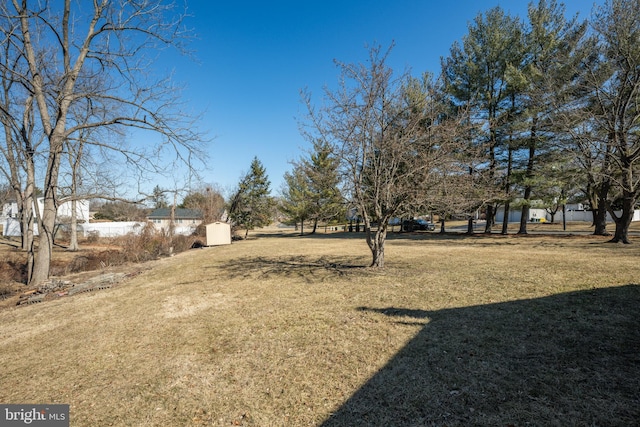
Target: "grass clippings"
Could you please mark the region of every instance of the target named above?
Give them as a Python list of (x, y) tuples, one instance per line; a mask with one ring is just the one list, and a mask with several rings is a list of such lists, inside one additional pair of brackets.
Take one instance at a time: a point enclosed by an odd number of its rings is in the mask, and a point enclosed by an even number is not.
[(114, 288), (72, 296), (33, 306), (0, 310), (0, 403), (69, 403), (72, 426), (179, 425), (307, 426), (632, 425), (640, 418), (640, 295), (640, 247), (606, 244), (606, 238), (584, 237), (580, 238), (491, 236), (392, 235), (387, 243), (385, 270), (366, 269), (370, 256), (361, 235), (337, 234), (304, 238), (288, 235), (254, 238), (227, 246), (194, 250), (155, 262), (154, 267)]

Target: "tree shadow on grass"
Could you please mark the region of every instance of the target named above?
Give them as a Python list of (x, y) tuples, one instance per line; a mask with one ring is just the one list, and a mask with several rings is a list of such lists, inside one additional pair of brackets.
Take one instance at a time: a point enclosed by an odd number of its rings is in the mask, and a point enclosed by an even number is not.
[(362, 312), (393, 318), (402, 323), (426, 324), (415, 337), (323, 423), (322, 427), (345, 426), (534, 426), (637, 425), (640, 418), (640, 285), (627, 286), (588, 290), (534, 299), (434, 311), (415, 310), (398, 307), (359, 307)]
[(235, 259), (222, 266), (215, 266), (231, 277), (260, 278), (282, 277), (299, 279), (307, 283), (318, 283), (336, 277), (342, 277), (356, 271), (360, 274), (365, 274), (368, 270), (361, 264), (357, 263), (363, 259), (355, 259), (345, 261), (345, 257), (340, 257), (340, 263), (327, 257), (312, 258), (305, 256), (290, 256), (264, 257), (246, 257)]

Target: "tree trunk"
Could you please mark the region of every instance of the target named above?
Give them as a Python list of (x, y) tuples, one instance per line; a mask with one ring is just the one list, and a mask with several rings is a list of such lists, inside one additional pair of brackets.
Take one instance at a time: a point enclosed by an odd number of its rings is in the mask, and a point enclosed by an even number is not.
[(492, 232), (492, 228), (495, 217), (495, 214), (494, 207), (492, 204), (488, 204), (486, 210), (486, 218), (485, 231), (483, 231), (487, 234), (489, 234)]
[[(30, 285), (36, 285), (45, 281), (49, 278), (50, 268), (52, 258), (54, 235), (54, 230), (57, 212), (57, 201), (58, 181), (60, 166), (60, 157), (62, 152), (64, 137), (62, 133), (56, 131), (50, 136), (49, 143), (50, 147), (45, 177), (46, 179), (44, 188), (43, 211), (41, 215), (37, 217), (39, 229), (39, 244), (37, 253), (35, 253), (32, 273), (28, 281)], [(58, 122), (64, 129), (64, 120)], [(36, 215), (40, 210), (36, 208)]]
[(441, 228), (440, 233), (444, 234), (446, 232), (445, 227), (445, 220), (443, 215), (440, 220), (440, 222)]
[[(70, 238), (70, 243), (68, 249), (71, 251), (78, 251), (79, 249), (78, 241), (77, 224), (77, 211), (76, 213), (77, 206), (77, 202), (75, 198), (71, 200), (71, 205)], [(75, 188), (74, 193), (75, 195)]]
[(528, 181), (525, 187), (524, 196), (524, 204), (522, 208), (520, 222), (520, 227), (517, 234), (527, 234), (527, 223), (529, 219), (530, 203), (532, 188), (531, 180), (534, 178), (534, 162), (535, 154), (537, 117), (534, 116), (529, 145), (529, 155), (527, 164), (526, 175)]
[(467, 234), (471, 235), (474, 234), (473, 221), (474, 221), (473, 218), (469, 218), (468, 220), (467, 229)]
[(33, 267), (31, 274), (28, 281), (29, 285), (37, 285), (47, 280), (49, 277), (53, 248), (53, 237), (56, 215), (55, 198), (52, 194), (53, 190), (48, 188), (45, 194), (43, 211), (42, 216), (42, 220), (39, 225), (39, 244), (37, 253), (35, 253)]
[(605, 236), (610, 236), (611, 234), (606, 230), (607, 224), (606, 218), (607, 212), (607, 204), (606, 196), (599, 192), (598, 197), (598, 202), (596, 208), (592, 210), (593, 213), (594, 235)]
[(387, 230), (387, 226), (381, 223), (373, 234), (370, 227), (366, 226), (367, 236), (367, 242), (371, 251), (372, 255), (372, 262), (370, 267), (377, 268), (384, 268), (384, 247), (386, 238)]
[(35, 224), (38, 224), (39, 232), (41, 228), (41, 217), (35, 194), (35, 167), (33, 159), (33, 150), (31, 150), (30, 141), (26, 143), (27, 145), (27, 155), (25, 158), (27, 178), (26, 186), (23, 201), (23, 221), (22, 240), (23, 248), (27, 253), (27, 283), (31, 283), (31, 278), (33, 274), (35, 261), (35, 241), (34, 230)]
[[(529, 214), (530, 208), (528, 204), (526, 204), (522, 206), (521, 212), (520, 225), (519, 230), (517, 234), (527, 234), (527, 223), (529, 218)], [(527, 200), (526, 197), (526, 189), (525, 192), (525, 200)]]
[(502, 223), (502, 227), (501, 234), (506, 235), (508, 234), (508, 227), (509, 217), (510, 207), (510, 203), (511, 202), (507, 201), (504, 206), (504, 214)]
[[(29, 283), (33, 271), (34, 265), (35, 248), (34, 239), (34, 222), (35, 224), (33, 206), (34, 200), (33, 195), (23, 199), (23, 207), (21, 223), (22, 244), (22, 248), (27, 254), (27, 263), (26, 267), (27, 277), (27, 283)], [(25, 204), (24, 200), (28, 201)]]
[[(504, 214), (503, 218), (501, 234), (506, 235), (508, 234), (508, 227), (510, 207), (511, 189), (511, 180), (513, 159), (513, 155), (514, 149), (512, 145), (512, 134), (509, 137), (508, 162), (507, 160), (507, 172), (505, 181), (505, 190), (506, 200), (504, 208)], [(512, 95), (512, 105), (515, 103)]]
[(311, 234), (315, 234), (317, 229), (318, 220), (319, 219), (315, 218), (313, 224), (313, 228)]
[(633, 197), (627, 196), (623, 199), (622, 208), (622, 212), (618, 218), (614, 212), (610, 212), (615, 221), (615, 232), (614, 237), (609, 241), (612, 243), (620, 243), (629, 244), (628, 231), (633, 217), (635, 201)]

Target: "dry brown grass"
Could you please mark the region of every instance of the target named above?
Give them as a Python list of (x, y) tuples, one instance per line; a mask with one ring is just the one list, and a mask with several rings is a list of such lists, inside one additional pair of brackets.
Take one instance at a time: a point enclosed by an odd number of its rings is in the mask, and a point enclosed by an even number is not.
[(604, 243), (606, 239), (593, 237), (440, 236), (435, 234), (392, 236), (387, 245), (387, 267), (383, 272), (360, 267), (369, 263), (368, 249), (360, 236), (339, 234), (311, 237), (272, 234), (222, 247), (195, 250), (155, 262), (155, 267), (114, 288), (0, 312), (0, 403), (70, 403), (73, 426), (167, 426), (200, 425), (288, 426), (557, 425), (633, 425), (640, 417), (640, 327), (639, 245), (623, 246)]

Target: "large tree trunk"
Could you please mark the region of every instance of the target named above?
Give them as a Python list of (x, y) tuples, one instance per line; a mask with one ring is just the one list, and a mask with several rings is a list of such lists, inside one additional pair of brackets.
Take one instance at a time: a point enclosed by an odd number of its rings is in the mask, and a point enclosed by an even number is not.
[(486, 216), (485, 233), (489, 234), (492, 232), (492, 228), (495, 218), (495, 212), (494, 207), (492, 204), (488, 204), (486, 210)]
[(46, 189), (44, 201), (44, 205), (41, 224), (39, 224), (39, 241), (38, 250), (35, 254), (33, 268), (28, 283), (32, 285), (37, 285), (47, 280), (49, 277), (53, 248), (53, 237), (56, 216), (55, 197), (51, 194), (54, 190)]
[(603, 208), (597, 208), (592, 211), (593, 217), (594, 232), (593, 235), (606, 236), (612, 235), (606, 229), (607, 225), (606, 218), (606, 210)]
[(607, 224), (606, 218), (607, 212), (607, 193), (604, 193), (604, 189), (598, 192), (596, 208), (592, 207), (593, 219), (594, 231), (593, 235), (606, 236), (612, 235), (606, 230)]
[[(58, 181), (60, 166), (60, 158), (62, 151), (64, 138), (63, 134), (56, 131), (51, 136), (49, 141), (50, 145), (49, 155), (46, 172), (46, 179), (44, 189), (43, 211), (41, 215), (41, 220), (38, 220), (39, 230), (39, 243), (37, 252), (34, 257), (34, 262), (32, 271), (28, 281), (29, 285), (37, 285), (45, 281), (49, 278), (50, 268), (52, 257), (54, 237), (54, 230), (57, 212), (57, 201)], [(58, 122), (61, 129), (63, 129), (64, 120)]]
[(536, 133), (536, 129), (537, 117), (533, 117), (533, 126), (531, 130), (531, 138), (529, 144), (529, 153), (526, 172), (526, 176), (529, 181), (525, 186), (524, 197), (524, 204), (522, 207), (519, 230), (517, 234), (527, 234), (527, 223), (529, 219), (530, 203), (532, 188), (530, 181), (534, 175), (534, 161), (535, 155)]
[(629, 244), (628, 231), (633, 217), (634, 211), (635, 199), (628, 195), (623, 199), (622, 208), (622, 212), (618, 218), (613, 211), (610, 212), (615, 221), (615, 230), (614, 237), (609, 241), (613, 243), (620, 243)]
[(471, 216), (468, 220), (467, 227), (467, 234), (472, 235), (470, 234), (474, 234), (473, 222), (474, 220)]
[(376, 229), (375, 233), (372, 232), (370, 227), (366, 226), (367, 235), (366, 240), (372, 254), (372, 262), (369, 267), (380, 268), (384, 268), (384, 247), (386, 238), (387, 230), (387, 224), (381, 224)]
[(510, 207), (510, 203), (511, 202), (507, 201), (504, 206), (504, 213), (503, 217), (501, 234), (506, 235), (508, 234), (508, 227), (509, 217)]

